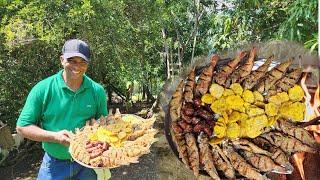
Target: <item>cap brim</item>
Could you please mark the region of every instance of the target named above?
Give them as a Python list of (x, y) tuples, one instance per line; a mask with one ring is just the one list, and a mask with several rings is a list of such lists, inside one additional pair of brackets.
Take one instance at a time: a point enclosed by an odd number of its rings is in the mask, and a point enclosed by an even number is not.
[(80, 53), (64, 53), (63, 56), (64, 59), (67, 59), (73, 57), (79, 57), (83, 58), (86, 62), (89, 62), (89, 59), (87, 57)]

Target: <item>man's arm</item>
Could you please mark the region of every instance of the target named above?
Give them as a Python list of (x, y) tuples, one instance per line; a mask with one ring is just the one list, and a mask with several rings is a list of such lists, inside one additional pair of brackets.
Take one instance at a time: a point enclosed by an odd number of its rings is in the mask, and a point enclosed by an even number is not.
[(26, 102), (18, 119), (16, 129), (17, 132), (24, 137), (34, 141), (45, 142), (50, 142), (59, 143), (65, 145), (69, 145), (69, 141), (71, 133), (66, 130), (58, 131), (59, 132), (48, 131), (43, 129), (36, 125), (39, 120), (40, 122), (42, 112), (43, 96), (43, 89), (46, 89), (42, 85), (38, 83), (35, 87), (33, 87), (27, 98)]
[(17, 126), (16, 129), (18, 133), (24, 137), (34, 141), (45, 142), (52, 142), (62, 144), (68, 146), (69, 146), (70, 140), (71, 132), (67, 131), (68, 130), (63, 130), (56, 132), (49, 131), (42, 129), (39, 127), (35, 125), (29, 125), (27, 126)]

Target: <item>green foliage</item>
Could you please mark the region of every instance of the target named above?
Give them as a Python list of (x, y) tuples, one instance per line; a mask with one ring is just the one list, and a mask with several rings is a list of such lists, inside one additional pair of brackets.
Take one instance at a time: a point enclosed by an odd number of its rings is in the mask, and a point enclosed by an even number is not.
[(310, 49), (310, 52), (317, 51), (318, 45), (319, 47), (318, 37), (318, 33), (314, 33), (313, 35), (312, 33), (312, 39), (309, 40), (304, 43), (305, 48)]
[(158, 82), (162, 82), (165, 76), (159, 52), (161, 50), (162, 42), (159, 36), (160, 18), (157, 14), (161, 2), (157, 3), (150, 1), (91, 1), (87, 0), (79, 1), (22, 1), (7, 2), (7, 6), (0, 6), (0, 13), (1, 20), (0, 29), (0, 105), (0, 120), (9, 122), (13, 128), (29, 91), (38, 81), (55, 73), (61, 68), (59, 59), (63, 42), (67, 39), (75, 37), (87, 41), (92, 51), (92, 62), (89, 67), (88, 75), (105, 86), (109, 91), (113, 86), (125, 94), (127, 81), (136, 81), (152, 87), (155, 95), (161, 88)]
[[(214, 48), (221, 49), (233, 47), (243, 43), (265, 41), (272, 39), (285, 39), (306, 43), (306, 47), (311, 47), (315, 44), (316, 39), (314, 38), (317, 31), (317, 1), (300, 0), (294, 1), (268, 0), (263, 1), (259, 0), (250, 0), (246, 1), (240, 0), (231, 0), (227, 1), (224, 1), (226, 5), (213, 11), (211, 18), (211, 31), (212, 37), (209, 42), (212, 42)], [(314, 43), (311, 46), (310, 43)]]
[(312, 38), (312, 33), (316, 33), (318, 28), (317, 23), (318, 25), (317, 16), (317, 1), (313, 0), (309, 1), (310, 0), (296, 0), (291, 3), (288, 7), (287, 12), (287, 16), (286, 20), (282, 23), (278, 31), (280, 38), (284, 38), (292, 40), (302, 41), (309, 40)]

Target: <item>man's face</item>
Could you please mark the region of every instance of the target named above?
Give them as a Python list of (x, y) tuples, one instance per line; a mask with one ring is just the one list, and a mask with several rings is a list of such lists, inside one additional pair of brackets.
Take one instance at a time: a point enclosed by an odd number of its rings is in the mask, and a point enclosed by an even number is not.
[(87, 70), (88, 66), (88, 64), (86, 61), (79, 57), (72, 57), (67, 59), (63, 59), (61, 56), (61, 63), (65, 71), (68, 78), (74, 79), (78, 79), (82, 78), (82, 77)]

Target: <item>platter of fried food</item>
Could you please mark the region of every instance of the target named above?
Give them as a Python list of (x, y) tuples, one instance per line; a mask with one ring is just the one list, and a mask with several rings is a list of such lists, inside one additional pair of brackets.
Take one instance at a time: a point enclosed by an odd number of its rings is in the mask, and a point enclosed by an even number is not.
[(105, 118), (101, 117), (99, 123), (94, 120), (95, 122), (77, 130), (71, 139), (69, 150), (74, 160), (87, 167), (92, 168), (113, 168), (132, 163), (138, 163), (138, 158), (145, 154), (149, 154), (151, 146), (156, 140), (155, 136), (157, 132), (153, 127), (155, 121), (154, 117), (148, 119), (144, 119), (138, 116), (131, 114), (120, 114), (118, 110), (114, 115), (110, 115)]
[(304, 120), (306, 108), (304, 100), (305, 95), (300, 83), (302, 72), (301, 68), (290, 68), (294, 60), (289, 59), (270, 68), (270, 64), (274, 62), (273, 56), (263, 60), (263, 64), (253, 70), (257, 55), (257, 49), (253, 47), (250, 51), (242, 51), (229, 61), (221, 66), (216, 66), (221, 58), (216, 54), (211, 57), (211, 62), (200, 73), (198, 78), (194, 67), (188, 74), (186, 78), (181, 80), (174, 92), (169, 103), (166, 123), (169, 123), (171, 137), (168, 141), (172, 140), (179, 158), (185, 165), (198, 178), (199, 171), (203, 170), (214, 179), (233, 179), (237, 178), (264, 179), (264, 174), (272, 172), (282, 174), (290, 174), (294, 170), (289, 160), (291, 155), (298, 152), (319, 153), (319, 146), (312, 134), (295, 123)]

